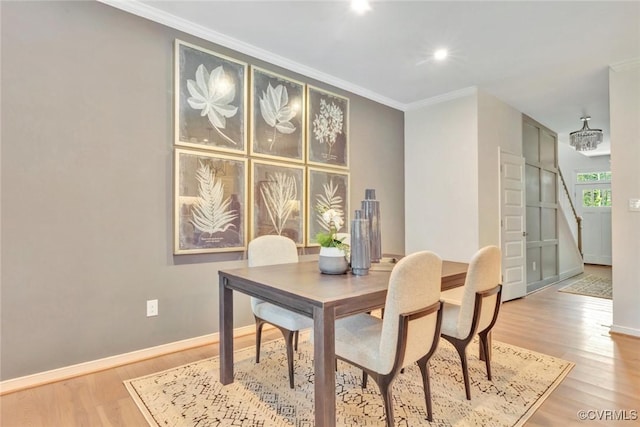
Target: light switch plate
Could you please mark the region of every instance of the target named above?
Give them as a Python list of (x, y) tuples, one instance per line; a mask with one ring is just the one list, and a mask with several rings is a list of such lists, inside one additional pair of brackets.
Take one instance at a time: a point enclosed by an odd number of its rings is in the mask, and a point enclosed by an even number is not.
[(635, 211), (640, 212), (640, 199), (636, 198), (632, 198), (630, 199), (629, 200), (629, 211)]

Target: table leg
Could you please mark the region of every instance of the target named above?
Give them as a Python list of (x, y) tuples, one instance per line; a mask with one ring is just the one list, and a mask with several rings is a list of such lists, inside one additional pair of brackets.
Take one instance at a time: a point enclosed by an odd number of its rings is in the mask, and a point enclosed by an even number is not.
[(315, 392), (314, 396), (315, 422), (315, 427), (331, 427), (335, 426), (335, 315), (333, 308), (314, 307), (314, 319), (314, 382)]
[(233, 382), (233, 328), (233, 290), (226, 286), (228, 278), (221, 276), (219, 280), (219, 308), (220, 358), (220, 382), (224, 385), (229, 384)]

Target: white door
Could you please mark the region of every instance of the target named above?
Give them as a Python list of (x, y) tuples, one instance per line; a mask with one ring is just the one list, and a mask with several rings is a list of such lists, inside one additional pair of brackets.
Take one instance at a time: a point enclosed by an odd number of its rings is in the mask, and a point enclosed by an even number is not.
[(589, 264), (612, 265), (612, 249), (611, 238), (612, 234), (611, 219), (611, 187), (610, 183), (580, 182), (575, 184), (575, 205), (582, 220), (583, 256), (584, 262)]
[(502, 299), (505, 301), (526, 296), (525, 259), (525, 185), (525, 158), (504, 152), (500, 152), (500, 199), (502, 264), (503, 282), (503, 292)]

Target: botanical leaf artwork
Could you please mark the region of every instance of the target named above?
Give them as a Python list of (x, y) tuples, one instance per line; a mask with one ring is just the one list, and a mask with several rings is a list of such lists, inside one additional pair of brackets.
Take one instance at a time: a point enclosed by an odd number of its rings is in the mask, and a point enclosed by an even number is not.
[(277, 234), (281, 235), (288, 219), (296, 206), (296, 203), (291, 203), (297, 201), (297, 187), (295, 177), (284, 173), (276, 172), (269, 176), (267, 181), (261, 184), (260, 191), (274, 229)]
[(282, 85), (277, 85), (274, 89), (269, 82), (266, 92), (264, 90), (260, 101), (260, 111), (264, 120), (269, 126), (274, 128), (269, 150), (272, 150), (276, 140), (277, 132), (284, 134), (292, 134), (297, 128), (289, 121), (296, 116), (296, 110), (287, 105), (289, 101), (287, 89)]
[(317, 194), (316, 199), (316, 208), (317, 222), (324, 230), (329, 231), (330, 229), (330, 224), (323, 215), (323, 213), (330, 209), (336, 212), (336, 214), (343, 218), (344, 217), (344, 213), (342, 205), (343, 203), (343, 198), (336, 194), (338, 190), (338, 186), (333, 184), (335, 183), (331, 179), (328, 183), (323, 184), (324, 194)]
[(319, 141), (320, 144), (326, 143), (329, 148), (327, 156), (331, 156), (331, 150), (336, 141), (338, 135), (342, 133), (343, 123), (343, 113), (339, 106), (332, 102), (329, 105), (325, 99), (320, 99), (320, 110), (319, 114), (316, 114), (313, 123), (313, 130), (315, 138)]
[(239, 213), (235, 210), (229, 209), (231, 202), (230, 197), (224, 199), (224, 186), (220, 181), (215, 179), (215, 175), (211, 170), (209, 164), (200, 163), (200, 166), (196, 172), (196, 178), (199, 183), (199, 196), (193, 208), (193, 218), (190, 222), (200, 231), (211, 235), (218, 232), (223, 232), (232, 227), (236, 228), (233, 222), (237, 217)]
[(210, 74), (204, 65), (200, 64), (196, 69), (196, 81), (189, 79), (187, 81), (187, 88), (191, 96), (187, 101), (191, 108), (201, 111), (201, 116), (208, 116), (208, 120), (216, 131), (228, 141), (236, 145), (238, 144), (221, 131), (226, 125), (226, 119), (234, 116), (239, 109), (231, 104), (235, 96), (235, 86), (226, 76), (222, 66), (216, 67)]

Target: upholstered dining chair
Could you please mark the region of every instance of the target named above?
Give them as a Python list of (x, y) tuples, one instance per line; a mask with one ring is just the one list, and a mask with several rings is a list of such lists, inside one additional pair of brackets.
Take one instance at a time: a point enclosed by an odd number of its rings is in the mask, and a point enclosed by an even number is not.
[(488, 246), (479, 250), (473, 257), (469, 265), (464, 286), (442, 292), (442, 298), (445, 303), (444, 307), (442, 327), (442, 337), (453, 344), (460, 356), (467, 400), (471, 398), (466, 350), (475, 335), (479, 335), (480, 349), (480, 354), (484, 356), (488, 379), (491, 380), (491, 353), (489, 345), (489, 334), (496, 322), (501, 304), (501, 250), (495, 246)]
[(390, 275), (383, 319), (366, 314), (360, 314), (340, 319), (336, 322), (335, 339), (335, 347), (336, 357), (363, 370), (363, 388), (366, 387), (367, 375), (372, 377), (377, 384), (383, 397), (387, 427), (393, 426), (392, 384), (397, 374), (405, 367), (416, 362), (421, 370), (429, 422), (433, 420), (429, 376), (428, 361), (436, 349), (439, 340), (442, 315), (440, 296), (442, 259), (433, 252), (423, 251), (406, 256), (396, 264)]
[[(285, 339), (287, 355), (290, 388), (294, 388), (294, 375), (293, 350), (297, 350), (299, 330), (309, 328), (313, 325), (312, 319), (265, 301), (251, 297), (251, 305), (256, 324), (256, 363), (259, 363), (260, 357), (261, 333), (265, 323), (271, 324), (281, 331)], [(294, 241), (286, 237), (275, 235), (266, 235), (255, 238), (248, 244), (248, 265), (251, 267), (298, 262), (298, 251)]]

